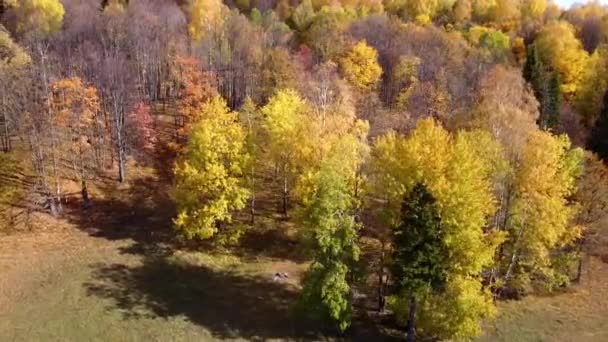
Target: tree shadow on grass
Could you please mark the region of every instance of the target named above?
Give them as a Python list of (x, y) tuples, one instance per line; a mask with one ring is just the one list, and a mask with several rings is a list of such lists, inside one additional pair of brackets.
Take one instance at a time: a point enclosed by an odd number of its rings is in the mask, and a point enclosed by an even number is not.
[(207, 329), (217, 338), (243, 338), (254, 340), (280, 339), (301, 340), (320, 339), (314, 332), (319, 330), (313, 323), (292, 316), (291, 309), (298, 296), (298, 290), (288, 284), (277, 282), (257, 276), (247, 276), (229, 272), (217, 271), (204, 267), (171, 263), (161, 258), (153, 258), (139, 266), (133, 267), (120, 264), (93, 264), (93, 280), (85, 285), (89, 295), (103, 298), (112, 299), (115, 303), (109, 308), (121, 311), (125, 319), (184, 316), (190, 321)]
[(106, 239), (112, 241), (131, 239), (136, 243), (122, 250), (125, 254), (156, 255), (169, 251), (169, 246), (175, 243), (175, 235), (172, 229), (171, 220), (175, 211), (173, 204), (164, 190), (159, 188), (158, 181), (155, 177), (145, 177), (131, 181), (128, 188), (118, 190), (110, 188), (103, 190), (106, 195), (102, 198), (93, 198), (93, 207), (83, 210), (81, 200), (70, 201), (63, 216), (81, 230), (94, 237)]

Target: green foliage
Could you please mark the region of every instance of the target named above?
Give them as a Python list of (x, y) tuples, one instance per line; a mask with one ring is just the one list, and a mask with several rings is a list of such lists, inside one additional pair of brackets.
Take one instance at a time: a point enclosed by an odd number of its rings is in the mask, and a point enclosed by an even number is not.
[(561, 107), (561, 83), (560, 74), (556, 72), (546, 73), (543, 69), (543, 65), (539, 57), (537, 48), (535, 44), (531, 44), (527, 50), (527, 55), (523, 70), (523, 75), (532, 87), (535, 95), (540, 104), (540, 111), (539, 124), (542, 129), (554, 128), (559, 123)]
[(315, 16), (315, 12), (313, 8), (311, 0), (305, 0), (299, 4), (295, 9), (291, 16), (291, 20), (296, 29), (302, 32), (306, 31), (313, 21)]
[[(443, 231), (438, 207), (436, 201), (423, 184), (419, 183), (404, 198), (401, 211), (401, 223), (393, 230), (391, 270), (394, 285), (398, 294), (411, 300), (410, 317), (414, 317), (416, 303), (430, 293), (439, 292), (444, 288), (448, 275), (448, 267), (449, 253), (445, 244), (445, 235)], [(415, 334), (414, 320), (408, 330), (408, 338), (414, 338), (409, 334)]]
[(523, 76), (531, 85), (535, 95), (540, 102), (542, 95), (542, 89), (543, 85), (542, 78), (542, 74), (543, 66), (538, 54), (538, 50), (535, 44), (528, 45), (525, 64), (523, 70)]
[(323, 61), (336, 60), (344, 51), (347, 46), (347, 42), (344, 33), (351, 21), (355, 18), (356, 14), (348, 11), (341, 7), (328, 6), (324, 6), (316, 14), (312, 22), (303, 37), (307, 45), (311, 47), (318, 58)]
[(504, 58), (510, 51), (511, 44), (509, 36), (498, 30), (481, 26), (473, 26), (468, 33), (468, 38), (471, 43), (486, 49), (493, 55), (499, 57)]
[(447, 277), (447, 267), (448, 253), (444, 244), (445, 238), (441, 225), (441, 219), (436, 201), (423, 184), (419, 183), (404, 197), (401, 212), (401, 223), (393, 231), (393, 254), (391, 267), (394, 283), (399, 293), (403, 293), (409, 296), (419, 296), (428, 291), (442, 289)]
[(545, 124), (549, 128), (555, 128), (560, 121), (561, 101), (562, 101), (561, 90), (561, 84), (560, 77), (558, 73), (552, 73), (549, 82), (547, 92), (547, 100), (546, 109), (543, 114), (546, 118), (547, 123)]
[(352, 309), (350, 299), (350, 287), (347, 280), (347, 276), (354, 263), (358, 261), (360, 252), (357, 243), (357, 232), (361, 226), (355, 221), (356, 198), (354, 196), (353, 180), (356, 175), (356, 171), (361, 161), (358, 157), (359, 153), (352, 143), (359, 144), (351, 137), (346, 137), (337, 143), (322, 162), (319, 170), (309, 180), (313, 190), (303, 201), (303, 218), (305, 233), (312, 252), (313, 261), (305, 277), (300, 306), (315, 318), (333, 321), (342, 332), (351, 325)]
[(175, 183), (172, 195), (177, 207), (178, 213), (174, 221), (176, 229), (188, 238), (208, 239), (216, 234), (220, 225), (231, 221), (233, 211), (244, 208), (249, 192), (243, 185), (243, 176), (248, 157), (245, 151), (246, 137), (242, 128), (237, 122), (237, 114), (229, 111), (224, 100), (219, 97), (215, 97), (206, 104), (203, 111), (201, 121), (194, 127), (184, 156), (177, 161), (174, 169)]

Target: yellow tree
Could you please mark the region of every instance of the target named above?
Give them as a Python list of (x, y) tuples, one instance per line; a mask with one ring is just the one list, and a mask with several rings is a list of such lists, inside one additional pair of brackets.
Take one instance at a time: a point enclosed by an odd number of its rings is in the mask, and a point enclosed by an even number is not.
[(564, 21), (553, 21), (544, 26), (540, 32), (536, 42), (540, 56), (544, 63), (560, 73), (562, 84), (562, 92), (567, 96), (572, 96), (580, 89), (584, 71), (588, 57), (587, 52), (583, 49), (582, 44), (575, 34), (575, 30), (572, 25)]
[(194, 127), (185, 153), (176, 163), (174, 168), (175, 182), (172, 195), (177, 207), (177, 216), (174, 220), (175, 228), (187, 238), (207, 239), (213, 237), (225, 223), (230, 223), (232, 219), (232, 213), (245, 207), (249, 194), (244, 177), (248, 155), (246, 151), (246, 134), (238, 122), (238, 115), (228, 109), (224, 100), (216, 95), (204, 108), (200, 122)]
[[(399, 206), (404, 195), (419, 183), (424, 184), (436, 199), (445, 233), (445, 244), (449, 252), (447, 285), (443, 292), (429, 294), (421, 303), (417, 313), (420, 321), (417, 325), (426, 331), (431, 331), (441, 338), (454, 338), (467, 339), (480, 333), (480, 319), (493, 315), (494, 309), (489, 291), (482, 286), (481, 273), (492, 264), (497, 245), (501, 240), (501, 234), (486, 227), (488, 220), (495, 210), (495, 200), (492, 189), (492, 179), (496, 162), (488, 156), (500, 156), (501, 147), (489, 134), (479, 131), (451, 135), (432, 119), (418, 121), (418, 126), (409, 137), (405, 138), (391, 133), (378, 139), (374, 146), (371, 167), (371, 190), (374, 195), (385, 203), (384, 222), (391, 227), (399, 222)], [(404, 307), (403, 298), (398, 298), (398, 307)]]
[(604, 94), (608, 88), (608, 51), (604, 46), (597, 49), (592, 53), (585, 66), (579, 89), (575, 97), (574, 102), (577, 110), (583, 117), (583, 121), (586, 125), (591, 126), (602, 110)]
[[(549, 290), (557, 286), (561, 286), (568, 282), (568, 278), (559, 259), (555, 257), (555, 253), (559, 248), (568, 246), (580, 236), (582, 227), (572, 224), (576, 214), (576, 206), (569, 200), (576, 190), (577, 179), (582, 170), (583, 152), (580, 148), (572, 148), (568, 136), (554, 136), (550, 133), (537, 130), (530, 135), (515, 173), (515, 186), (507, 229), (509, 238), (502, 247), (503, 255), (504, 282), (513, 289), (523, 292), (532, 289), (534, 285), (539, 285)], [(540, 280), (532, 285), (532, 279)]]
[(190, 21), (188, 25), (188, 31), (191, 37), (195, 41), (200, 41), (220, 26), (224, 19), (224, 14), (225, 8), (221, 0), (191, 0), (189, 11), (190, 17)]
[(493, 8), (492, 13), (493, 21), (501, 28), (505, 30), (510, 30), (514, 29), (517, 25), (520, 17), (520, 0), (495, 0), (495, 5)]
[(537, 19), (541, 18), (547, 8), (547, 0), (523, 0), (521, 7), (522, 16), (526, 18)]
[(306, 114), (310, 112), (309, 104), (304, 101), (295, 90), (279, 90), (261, 110), (265, 119), (264, 126), (270, 141), (269, 151), (270, 157), (276, 168), (277, 176), (280, 172), (282, 183), (282, 214), (287, 215), (289, 193), (298, 168), (298, 160), (305, 159), (313, 153), (313, 148), (310, 144), (311, 139), (309, 119)]
[(42, 35), (46, 35), (54, 32), (61, 28), (65, 11), (62, 4), (59, 0), (21, 0), (15, 2), (14, 7), (18, 22), (18, 29), (21, 31), (36, 31)]
[(368, 46), (365, 41), (360, 41), (351, 48), (341, 60), (340, 63), (341, 69), (344, 76), (353, 86), (362, 91), (370, 91), (375, 88), (382, 74), (382, 69), (378, 63), (378, 52), (372, 47)]

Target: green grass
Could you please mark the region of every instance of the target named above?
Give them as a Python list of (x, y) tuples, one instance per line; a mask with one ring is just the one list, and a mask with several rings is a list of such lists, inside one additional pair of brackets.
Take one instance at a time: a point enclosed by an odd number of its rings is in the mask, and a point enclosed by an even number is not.
[(598, 259), (592, 258), (588, 271), (583, 278), (582, 283), (564, 293), (546, 297), (528, 297), (523, 300), (499, 303), (499, 315), (496, 321), (489, 324), (485, 327), (486, 335), (478, 340), (484, 342), (505, 341), (562, 341), (601, 342), (608, 341), (608, 265)]
[[(306, 326), (296, 325), (289, 309), (297, 295), (298, 276), (305, 268), (305, 264), (262, 257), (244, 262), (237, 256), (229, 254), (180, 251), (166, 255), (159, 253), (138, 253), (137, 242), (130, 239), (114, 241), (87, 236), (83, 233), (75, 233), (66, 241), (59, 241), (46, 247), (19, 243), (0, 245), (1, 254), (0, 261), (0, 270), (8, 276), (12, 274), (13, 281), (0, 282), (2, 286), (13, 287), (12, 291), (0, 291), (0, 301), (3, 305), (0, 315), (0, 340), (7, 341), (201, 341), (221, 339), (252, 340), (289, 339), (308, 334)], [(271, 271), (289, 271), (293, 278), (288, 282), (273, 282)], [(39, 253), (31, 253), (35, 248)]]
[[(94, 237), (82, 232), (74, 232), (58, 236), (54, 243), (40, 244), (39, 240), (47, 238), (32, 234), (29, 242), (0, 240), (0, 269), (10, 280), (0, 281), (0, 323), (0, 341), (169, 341), (258, 340), (316, 340), (333, 339), (318, 334), (318, 326), (293, 317), (291, 308), (297, 299), (300, 277), (307, 266), (305, 262), (261, 255), (253, 257), (226, 252), (212, 252), (180, 250), (173, 252), (163, 248), (137, 248), (143, 242), (128, 238), (116, 240)], [(608, 341), (608, 265), (593, 258), (590, 269), (582, 283), (569, 292), (549, 297), (530, 297), (520, 301), (499, 303), (500, 314), (496, 321), (485, 325), (485, 336), (478, 341)], [(382, 335), (358, 327), (348, 339), (381, 341)], [(274, 282), (271, 278), (274, 271), (291, 273), (287, 282)]]

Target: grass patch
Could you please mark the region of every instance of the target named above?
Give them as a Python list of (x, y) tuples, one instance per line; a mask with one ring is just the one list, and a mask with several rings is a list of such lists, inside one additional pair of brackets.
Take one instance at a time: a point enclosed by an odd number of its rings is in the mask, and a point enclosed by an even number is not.
[(581, 283), (564, 293), (543, 297), (528, 297), (520, 301), (512, 301), (499, 303), (499, 315), (494, 322), (485, 325), (485, 335), (479, 341), (487, 342), (502, 341), (586, 341), (596, 341), (601, 342), (608, 341), (608, 265), (597, 258), (591, 258), (588, 270)]

